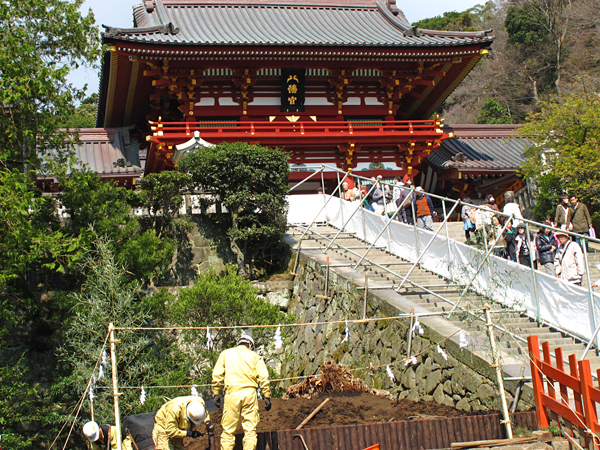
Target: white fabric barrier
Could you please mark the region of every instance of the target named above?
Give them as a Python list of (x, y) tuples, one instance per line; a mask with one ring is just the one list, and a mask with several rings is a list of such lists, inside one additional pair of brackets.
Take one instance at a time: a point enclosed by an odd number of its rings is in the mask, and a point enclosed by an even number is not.
[[(590, 340), (594, 332), (593, 319), (590, 313), (590, 297), (588, 291), (538, 271), (534, 276), (528, 267), (491, 255), (473, 281), (471, 288), (493, 301), (526, 310), (530, 317), (537, 319), (537, 308), (534, 285), (537, 289), (541, 317), (548, 323), (586, 340)], [(417, 261), (420, 252), (426, 247), (435, 233), (420, 229), (395, 221), (382, 233), (388, 221), (387, 217), (375, 214), (361, 207), (360, 202), (349, 202), (326, 195), (295, 195), (289, 197), (288, 223), (293, 224), (318, 222), (326, 222), (337, 228), (341, 228), (347, 220), (344, 231), (354, 232), (357, 237), (375, 245), (385, 247), (389, 252), (412, 262)], [(428, 270), (466, 286), (486, 255), (479, 250), (454, 240), (447, 240), (442, 229), (419, 262)], [(600, 317), (600, 298), (594, 294), (594, 306), (596, 318)], [(469, 305), (460, 303), (465, 307)]]

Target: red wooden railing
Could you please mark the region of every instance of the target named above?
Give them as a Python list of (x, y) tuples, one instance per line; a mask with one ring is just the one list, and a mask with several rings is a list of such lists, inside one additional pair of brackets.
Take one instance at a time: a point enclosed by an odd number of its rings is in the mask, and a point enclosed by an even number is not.
[[(596, 409), (596, 403), (600, 403), (600, 389), (593, 384), (591, 368), (589, 360), (578, 361), (575, 355), (569, 355), (569, 372), (566, 373), (562, 348), (555, 348), (556, 367), (552, 363), (552, 358), (548, 341), (542, 344), (543, 360), (540, 355), (538, 336), (529, 336), (528, 341), (533, 387), (536, 406), (536, 416), (539, 428), (543, 429), (549, 427), (551, 414), (561, 417), (570, 423), (571, 428), (576, 427), (583, 429), (586, 440), (592, 439), (595, 448), (600, 449), (600, 441), (597, 436), (600, 431)], [(574, 406), (570, 406), (569, 395), (569, 389), (571, 392)], [(597, 372), (600, 381), (600, 368)]]
[(327, 121), (321, 122), (305, 121), (299, 122), (279, 121), (267, 122), (269, 121), (209, 122), (150, 122), (153, 132), (159, 133), (163, 136), (170, 135), (191, 135), (195, 131), (200, 131), (203, 135), (212, 134), (234, 135), (242, 133), (259, 134), (279, 134), (284, 135), (289, 133), (296, 134), (327, 135), (334, 133), (343, 133), (349, 135), (357, 134), (386, 133), (413, 134), (418, 135), (442, 135), (442, 122), (438, 119), (432, 120), (410, 121), (383, 121), (379, 122), (343, 121)]

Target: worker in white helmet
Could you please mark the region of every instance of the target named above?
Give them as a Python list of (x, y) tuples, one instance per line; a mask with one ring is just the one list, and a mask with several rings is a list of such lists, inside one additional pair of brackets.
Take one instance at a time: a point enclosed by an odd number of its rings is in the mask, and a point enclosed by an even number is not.
[[(83, 433), (89, 442), (89, 447), (93, 450), (100, 450), (104, 448), (112, 450), (118, 449), (116, 427), (108, 424), (100, 425), (94, 421), (90, 421), (85, 424), (83, 428)], [(127, 436), (122, 443), (122, 450), (132, 450), (131, 439)]]
[(205, 423), (207, 433), (214, 433), (214, 426), (211, 422), (202, 398), (195, 396), (185, 396), (174, 398), (163, 405), (156, 414), (152, 436), (156, 450), (184, 450), (183, 439), (185, 437), (197, 438), (203, 435), (200, 431), (193, 430), (194, 426), (203, 423)]
[(239, 339), (236, 347), (225, 350), (220, 355), (212, 373), (212, 388), (216, 406), (221, 408), (221, 388), (225, 394), (221, 424), (223, 429), (221, 437), (221, 450), (233, 450), (235, 443), (234, 434), (240, 421), (244, 432), (243, 445), (243, 450), (255, 450), (257, 443), (256, 427), (259, 421), (259, 411), (257, 389), (260, 389), (265, 400), (267, 412), (271, 409), (270, 390), (268, 372), (263, 359), (254, 351), (254, 342), (252, 337), (244, 334)]

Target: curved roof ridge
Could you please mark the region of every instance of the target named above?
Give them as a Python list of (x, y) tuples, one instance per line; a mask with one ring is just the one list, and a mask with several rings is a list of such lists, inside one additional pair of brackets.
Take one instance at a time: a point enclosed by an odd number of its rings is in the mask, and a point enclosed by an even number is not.
[(487, 30), (475, 31), (450, 31), (434, 30), (418, 28), (419, 35), (439, 36), (452, 37), (486, 37), (494, 31), (491, 29)]
[(133, 6), (134, 26), (136, 28), (144, 28), (149, 26), (149, 16), (145, 4), (138, 4)]
[[(398, 28), (403, 31), (407, 31), (411, 26), (407, 21), (405, 22), (399, 18), (390, 10), (388, 6), (382, 3), (381, 0), (377, 0), (377, 6), (379, 10), (386, 18), (390, 23)], [(404, 14), (401, 15), (406, 21)]]

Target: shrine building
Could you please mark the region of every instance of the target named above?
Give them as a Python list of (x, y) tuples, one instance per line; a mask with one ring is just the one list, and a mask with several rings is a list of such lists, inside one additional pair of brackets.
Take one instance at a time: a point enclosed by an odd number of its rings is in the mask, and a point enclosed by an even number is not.
[[(134, 7), (132, 29), (106, 27), (102, 40), (108, 50), (103, 59), (97, 126), (106, 129), (128, 129), (129, 142), (137, 143), (136, 164), (131, 176), (173, 169), (184, 152), (206, 142), (213, 144), (240, 141), (281, 148), (289, 154), (291, 185), (324, 164), (369, 177), (385, 171), (386, 178), (408, 175), (415, 177), (425, 167), (424, 160), (451, 136), (435, 111), (487, 52), (494, 39), (488, 32), (451, 32), (419, 29), (411, 25), (390, 0), (148, 0)], [(326, 171), (324, 176), (334, 182), (336, 172)], [(130, 172), (121, 166), (119, 173)]]

